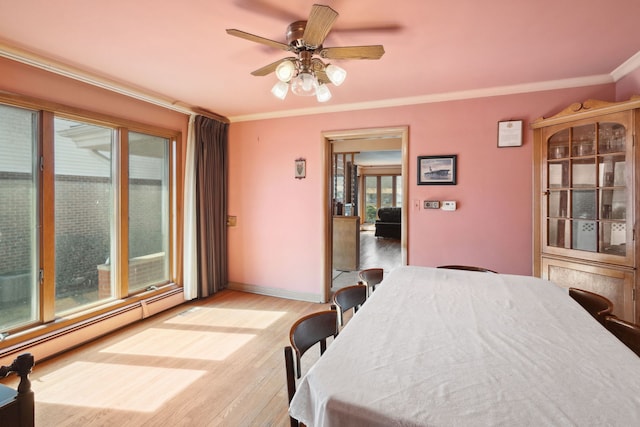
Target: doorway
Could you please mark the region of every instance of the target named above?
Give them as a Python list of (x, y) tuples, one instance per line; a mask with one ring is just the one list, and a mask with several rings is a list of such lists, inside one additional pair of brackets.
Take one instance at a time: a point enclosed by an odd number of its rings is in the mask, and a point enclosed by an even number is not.
[[(323, 180), (324, 184), (323, 193), (324, 218), (323, 225), (325, 248), (323, 254), (324, 276), (323, 281), (324, 285), (323, 302), (329, 302), (333, 277), (333, 218), (335, 206), (333, 197), (334, 183), (333, 171), (334, 157), (334, 144), (341, 147), (341, 152), (352, 151), (352, 152), (377, 151), (392, 141), (398, 141), (400, 149), (401, 164), (400, 169), (402, 178), (401, 189), (401, 229), (400, 250), (401, 265), (407, 265), (407, 231), (408, 181), (407, 177), (408, 169), (408, 126), (340, 131), (329, 131), (321, 133), (324, 141), (323, 172)], [(351, 144), (352, 148), (348, 148)]]

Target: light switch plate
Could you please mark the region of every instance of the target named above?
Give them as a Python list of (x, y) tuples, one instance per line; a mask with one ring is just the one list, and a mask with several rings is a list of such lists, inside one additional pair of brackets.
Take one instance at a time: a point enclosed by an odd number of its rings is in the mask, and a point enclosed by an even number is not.
[(443, 201), (442, 204), (442, 210), (451, 211), (455, 211), (456, 209), (456, 201)]
[(435, 201), (425, 200), (424, 203), (424, 209), (439, 209), (440, 207), (440, 203), (439, 201)]

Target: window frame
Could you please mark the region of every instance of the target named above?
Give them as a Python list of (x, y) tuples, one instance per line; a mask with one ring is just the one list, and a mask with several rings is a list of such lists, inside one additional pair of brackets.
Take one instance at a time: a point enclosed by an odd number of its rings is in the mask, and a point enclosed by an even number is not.
[[(9, 334), (0, 344), (0, 353), (14, 345), (93, 318), (99, 318), (110, 311), (165, 294), (182, 291), (182, 259), (181, 255), (182, 227), (182, 209), (177, 205), (182, 198), (183, 169), (182, 148), (182, 135), (180, 131), (160, 127), (16, 94), (1, 93), (0, 104), (34, 111), (38, 114), (37, 123), (37, 144), (35, 156), (39, 160), (40, 168), (36, 181), (37, 213), (37, 256), (40, 272), (39, 292), (37, 296), (38, 317), (35, 321), (6, 330)], [(116, 260), (112, 264), (116, 269), (116, 283), (113, 299), (56, 316), (55, 311), (55, 216), (54, 121), (56, 117), (112, 128), (115, 132), (114, 155), (114, 172), (112, 185), (114, 189), (114, 238)], [(129, 294), (127, 284), (128, 270), (128, 132), (136, 132), (169, 139), (168, 163), (169, 215), (168, 221), (169, 245), (169, 283), (160, 284), (154, 289), (146, 289)]]
[(392, 206), (394, 207), (398, 206), (397, 200), (398, 184), (398, 177), (402, 177), (402, 174), (398, 173), (366, 173), (366, 172), (361, 175), (360, 191), (360, 197), (362, 201), (360, 209), (361, 209), (360, 216), (366, 219), (366, 189), (366, 178), (376, 178), (376, 210), (381, 208), (382, 190), (382, 177), (392, 177)]

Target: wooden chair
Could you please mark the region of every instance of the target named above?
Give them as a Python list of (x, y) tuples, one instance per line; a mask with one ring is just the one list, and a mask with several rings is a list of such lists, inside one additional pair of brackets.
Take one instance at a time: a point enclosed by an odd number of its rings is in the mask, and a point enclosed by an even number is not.
[(34, 427), (34, 394), (31, 388), (31, 383), (28, 377), (34, 364), (34, 358), (29, 352), (18, 356), (10, 366), (0, 366), (0, 378), (3, 378), (14, 372), (21, 378), (17, 390), (11, 388), (0, 384), (0, 425), (20, 427)]
[(605, 319), (606, 316), (612, 313), (613, 309), (613, 303), (605, 297), (596, 293), (576, 288), (569, 288), (569, 295), (597, 320), (604, 325)]
[[(332, 306), (330, 310), (322, 311), (310, 314), (301, 318), (294, 323), (290, 330), (290, 340), (291, 346), (284, 346), (285, 369), (287, 382), (288, 402), (290, 403), (296, 391), (296, 378), (301, 378), (301, 356), (308, 350), (316, 344), (320, 343), (320, 354), (322, 355), (326, 349), (326, 340), (330, 337), (336, 337), (338, 333), (337, 314), (336, 308)], [(299, 426), (298, 421), (290, 417), (290, 423), (292, 427)], [(295, 364), (294, 361), (294, 351), (295, 353)]]
[(605, 316), (605, 327), (636, 354), (640, 357), (640, 325), (634, 324), (620, 319), (615, 316)]
[(376, 287), (383, 279), (384, 272), (382, 268), (371, 268), (362, 270), (358, 274), (360, 279), (367, 287), (367, 297), (374, 291)]
[(344, 326), (344, 313), (353, 308), (354, 314), (366, 300), (367, 296), (367, 287), (361, 283), (357, 285), (349, 286), (337, 290), (333, 296), (333, 303), (338, 307), (338, 326)]
[(492, 273), (496, 273), (497, 275), (497, 272), (483, 267), (469, 266), (463, 265), (442, 265), (444, 266), (439, 266), (436, 268), (450, 269), (461, 270), (472, 271), (483, 272)]

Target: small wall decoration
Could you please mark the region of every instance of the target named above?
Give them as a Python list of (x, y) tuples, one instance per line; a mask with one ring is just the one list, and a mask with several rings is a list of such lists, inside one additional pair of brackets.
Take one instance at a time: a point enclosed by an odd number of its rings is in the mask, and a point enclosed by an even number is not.
[(298, 179), (304, 179), (306, 176), (306, 161), (304, 158), (300, 158), (295, 160), (295, 178)]
[(418, 185), (456, 185), (456, 177), (457, 173), (456, 168), (457, 155), (446, 155), (442, 156), (418, 156)]
[(498, 121), (498, 147), (515, 147), (522, 146), (522, 134), (523, 120), (510, 120), (508, 121)]

